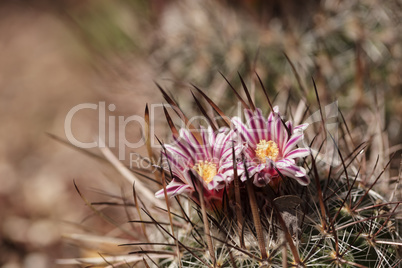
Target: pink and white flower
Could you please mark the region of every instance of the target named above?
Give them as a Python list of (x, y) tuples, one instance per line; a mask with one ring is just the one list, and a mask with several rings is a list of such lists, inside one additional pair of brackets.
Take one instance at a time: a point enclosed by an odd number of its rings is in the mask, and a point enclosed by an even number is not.
[[(232, 141), (234, 132), (227, 128), (223, 128), (219, 129), (218, 133), (214, 133), (211, 127), (206, 128), (201, 128), (201, 136), (202, 142), (198, 141), (190, 131), (182, 128), (179, 132), (179, 138), (175, 138), (175, 143), (164, 145), (166, 151), (162, 153), (165, 171), (171, 169), (173, 177), (171, 181), (166, 187), (167, 195), (171, 197), (180, 194), (186, 194), (192, 197), (196, 190), (199, 194), (197, 183), (191, 179), (196, 177), (203, 187), (204, 199), (209, 200), (222, 198), (223, 190), (228, 183), (232, 180), (233, 175), (232, 148)], [(158, 198), (164, 198), (164, 191), (162, 188), (154, 195)]]
[[(240, 144), (237, 146), (242, 148), (244, 158), (249, 178), (253, 178), (254, 184), (261, 187), (270, 183), (273, 179), (280, 178), (279, 173), (283, 175), (294, 179), (303, 186), (309, 184), (310, 180), (304, 168), (296, 164), (295, 159), (304, 157), (310, 154), (309, 148), (295, 148), (298, 143), (303, 139), (303, 131), (307, 128), (308, 124), (304, 124), (294, 127), (290, 121), (283, 123), (279, 113), (279, 109), (275, 105), (274, 110), (266, 119), (259, 108), (254, 111), (246, 109), (245, 112), (246, 124), (242, 123), (241, 119), (237, 117), (232, 118), (233, 129), (240, 139)], [(245, 181), (248, 175), (244, 172), (240, 180)], [(239, 168), (245, 164), (239, 163)]]

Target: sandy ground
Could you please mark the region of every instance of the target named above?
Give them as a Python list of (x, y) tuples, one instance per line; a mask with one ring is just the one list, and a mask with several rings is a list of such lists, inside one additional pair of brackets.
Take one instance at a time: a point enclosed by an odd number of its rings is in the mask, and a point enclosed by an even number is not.
[[(145, 84), (135, 78), (120, 79), (118, 83), (100, 74), (101, 70), (93, 68), (91, 60), (82, 41), (55, 13), (44, 9), (20, 5), (5, 5), (0, 8), (0, 120), (1, 124), (0, 135), (0, 267), (53, 267), (55, 258), (81, 255), (76, 251), (60, 243), (61, 234), (69, 229), (72, 225), (65, 222), (79, 223), (89, 212), (75, 191), (73, 181), (84, 188), (113, 189), (112, 185), (106, 180), (100, 163), (50, 138), (47, 133), (54, 134), (66, 140), (64, 125), (66, 116), (70, 109), (79, 104), (86, 103), (98, 104), (102, 101), (116, 105), (115, 111), (107, 116), (143, 114), (146, 100), (151, 102), (155, 93), (147, 93), (147, 86), (152, 86), (152, 79), (148, 79), (149, 72), (137, 66), (129, 66), (130, 72), (143, 74), (138, 79), (148, 80)], [(97, 111), (87, 109), (76, 114), (72, 122), (72, 130), (77, 140), (89, 142), (96, 136), (98, 125), (98, 116)], [(127, 129), (128, 135), (138, 137), (138, 132), (133, 125), (131, 130)]]

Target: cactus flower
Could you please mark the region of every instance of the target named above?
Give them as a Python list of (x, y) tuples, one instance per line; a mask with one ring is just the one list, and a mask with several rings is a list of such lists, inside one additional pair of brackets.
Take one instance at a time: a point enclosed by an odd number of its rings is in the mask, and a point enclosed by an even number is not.
[[(283, 123), (279, 113), (279, 109), (275, 105), (273, 113), (270, 114), (267, 119), (263, 116), (260, 108), (253, 111), (246, 109), (245, 112), (246, 124), (242, 123), (241, 119), (237, 117), (232, 118), (232, 123), (234, 131), (238, 134), (239, 140), (238, 147), (242, 147), (246, 167), (249, 178), (252, 178), (255, 185), (260, 187), (268, 184), (274, 179), (280, 178), (278, 172), (285, 176), (292, 178), (302, 185), (307, 185), (310, 181), (304, 168), (297, 165), (295, 159), (304, 157), (310, 154), (309, 148), (294, 148), (303, 138), (303, 131), (307, 128), (308, 124), (304, 124), (294, 127), (290, 121)], [(246, 181), (246, 173), (243, 173), (241, 180)], [(244, 166), (243, 162), (237, 165)]]
[[(220, 128), (218, 133), (214, 133), (211, 127), (206, 128), (201, 128), (201, 142), (197, 140), (193, 134), (188, 129), (180, 129), (179, 134), (180, 138), (175, 138), (175, 143), (165, 145), (166, 150), (162, 153), (165, 171), (171, 169), (173, 177), (171, 181), (166, 188), (168, 196), (173, 196), (181, 194), (193, 195), (197, 187), (197, 182), (193, 182), (192, 178), (197, 178), (203, 187), (204, 199), (208, 200), (213, 199), (221, 199), (223, 192), (223, 188), (230, 182), (233, 175), (233, 163), (231, 159), (232, 151), (231, 140), (234, 133), (227, 128)], [(159, 198), (164, 198), (164, 190), (162, 189), (154, 195)]]

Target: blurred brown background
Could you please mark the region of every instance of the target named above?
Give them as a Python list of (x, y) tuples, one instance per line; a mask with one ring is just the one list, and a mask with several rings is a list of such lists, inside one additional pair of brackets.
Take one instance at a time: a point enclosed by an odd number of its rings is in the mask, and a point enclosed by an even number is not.
[[(402, 114), (401, 78), (402, 52), (402, 1), (303, 1), (303, 5), (296, 1), (189, 1), (94, 0), (32, 1), (0, 1), (0, 264), (1, 268), (54, 267), (56, 258), (77, 257), (87, 254), (60, 237), (73, 229), (90, 213), (74, 189), (73, 179), (84, 189), (97, 188), (119, 193), (119, 185), (110, 180), (111, 174), (104, 164), (50, 138), (46, 133), (51, 133), (65, 139), (64, 120), (69, 110), (77, 104), (104, 102), (116, 105), (116, 110), (107, 114), (116, 116), (143, 115), (146, 103), (161, 103), (162, 99), (153, 81), (158, 81), (170, 91), (185, 111), (191, 111), (194, 104), (188, 89), (189, 81), (206, 89), (214, 100), (228, 109), (233, 98), (224, 90), (227, 86), (218, 71), (233, 79), (239, 70), (249, 81), (255, 70), (260, 74), (271, 94), (279, 99), (291, 91), (295, 93), (292, 98), (314, 100), (310, 77), (314, 75), (324, 104), (337, 100), (350, 121), (350, 127), (361, 128), (374, 135), (381, 146), (373, 146), (375, 153), (387, 154), (400, 151)], [(98, 122), (96, 111), (88, 110), (74, 116), (73, 131), (78, 140), (89, 142), (96, 137)], [(296, 66), (307, 92), (300, 90), (284, 52)], [(132, 141), (138, 140), (141, 134), (135, 125), (129, 125), (125, 134)], [(391, 168), (397, 171), (399, 163), (397, 159)], [(354, 114), (360, 114), (360, 120), (354, 120)], [(159, 135), (164, 135), (162, 126)]]

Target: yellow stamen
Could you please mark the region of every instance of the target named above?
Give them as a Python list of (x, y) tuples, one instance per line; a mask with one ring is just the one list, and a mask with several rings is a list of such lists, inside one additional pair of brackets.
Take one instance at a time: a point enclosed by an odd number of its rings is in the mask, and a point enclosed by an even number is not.
[(271, 140), (267, 141), (265, 140), (261, 140), (257, 145), (257, 147), (255, 151), (257, 156), (260, 160), (265, 161), (267, 157), (273, 161), (276, 161), (277, 157), (279, 152), (277, 144), (275, 142)]
[(201, 176), (204, 181), (208, 184), (212, 181), (213, 177), (217, 174), (217, 169), (216, 165), (212, 162), (208, 161), (200, 161), (192, 167), (194, 168), (193, 169)]

